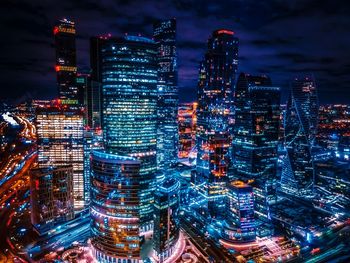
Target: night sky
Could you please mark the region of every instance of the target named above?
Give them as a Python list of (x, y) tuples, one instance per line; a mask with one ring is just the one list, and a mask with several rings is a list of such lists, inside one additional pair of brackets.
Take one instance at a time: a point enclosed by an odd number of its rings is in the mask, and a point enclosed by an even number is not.
[(300, 0), (231, 0), (221, 1), (189, 0), (185, 1), (157, 0), (150, 1), (98, 0), (62, 0), (58, 1), (40, 0), (0, 0), (0, 27), (1, 31), (0, 50), (0, 98), (18, 101), (29, 98), (52, 98), (57, 95), (56, 78), (54, 69), (55, 57), (52, 29), (55, 21), (65, 17), (76, 22), (77, 32), (77, 47), (78, 69), (89, 70), (89, 37), (109, 33), (116, 37), (125, 33), (152, 36), (152, 24), (155, 19), (176, 18), (178, 29), (179, 78), (180, 96), (181, 101), (190, 101), (196, 99), (196, 92), (199, 63), (206, 49), (206, 42), (212, 31), (219, 28), (227, 28), (233, 30), (240, 41), (239, 52), (239, 72), (247, 72), (253, 74), (268, 74), (272, 79), (274, 86), (281, 86), (285, 96), (288, 90), (288, 82), (293, 76), (313, 73), (316, 79), (321, 103), (350, 103), (350, 4), (343, 4), (348, 1)]

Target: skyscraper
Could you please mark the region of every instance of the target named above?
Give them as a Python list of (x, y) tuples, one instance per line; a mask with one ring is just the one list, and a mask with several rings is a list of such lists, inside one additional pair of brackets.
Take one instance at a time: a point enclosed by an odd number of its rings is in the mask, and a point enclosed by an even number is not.
[(132, 36), (127, 36), (123, 38), (113, 39), (109, 39), (102, 48), (102, 58), (103, 62), (102, 69), (103, 97), (103, 124), (105, 147), (108, 152), (135, 157), (141, 161), (140, 180), (140, 211), (141, 223), (144, 230), (152, 227), (153, 215), (153, 200), (154, 180), (157, 169), (156, 157), (157, 131), (157, 51), (155, 43), (150, 39), (144, 37)]
[(254, 76), (243, 73), (239, 76), (236, 87), (235, 98), (236, 109), (233, 146), (233, 158), (234, 162), (233, 167), (234, 172), (233, 175), (235, 179), (246, 181), (253, 181), (255, 200), (255, 214), (263, 221), (269, 222), (270, 218), (269, 203), (273, 201), (276, 197), (275, 193), (277, 184), (277, 154), (279, 134), (280, 116), (280, 89), (276, 87), (271, 87), (271, 80), (266, 76)]
[(75, 40), (76, 36), (75, 23), (66, 19), (63, 19), (58, 21), (57, 25), (54, 28), (54, 32), (56, 55), (56, 67), (55, 67), (57, 74), (58, 92), (60, 99), (67, 101), (67, 104), (76, 104), (78, 99), (78, 90), (76, 84), (76, 75), (77, 71), (76, 56), (76, 45)]
[(64, 166), (57, 168), (51, 167), (31, 169), (29, 173), (30, 177), (31, 221), (34, 227), (38, 232), (40, 234), (44, 234), (60, 223), (70, 220), (74, 218), (73, 193), (73, 175), (72, 166)]
[(224, 243), (227, 242), (231, 243), (242, 242), (247, 242), (255, 240), (256, 235), (255, 230), (254, 203), (254, 199), (253, 188), (247, 184), (241, 181), (232, 181), (228, 186), (228, 191), (226, 201), (226, 205), (227, 209), (226, 218), (222, 232), (222, 238)]
[(158, 53), (157, 62), (158, 60), (158, 82), (157, 86), (158, 92), (158, 106), (157, 113), (158, 117), (157, 158), (158, 168), (162, 170), (167, 168), (177, 162), (178, 140), (178, 129), (177, 118), (178, 98), (177, 75), (177, 62), (176, 39), (176, 19), (171, 19), (169, 20), (159, 21), (154, 24), (154, 32), (153, 36), (157, 45)]
[(84, 188), (83, 165), (84, 160), (83, 143), (83, 132), (84, 128), (83, 123), (83, 112), (79, 109), (73, 109), (61, 104), (59, 100), (53, 102), (53, 104), (48, 106), (38, 107), (36, 111), (36, 120), (38, 156), (39, 167), (48, 167), (50, 166), (59, 167), (67, 165), (72, 165), (73, 169), (74, 208), (77, 209), (83, 208), (84, 204)]
[[(222, 204), (220, 200), (223, 196), (225, 189), (222, 187), (227, 178), (227, 169), (215, 169), (218, 167), (229, 167), (229, 153), (227, 147), (231, 143), (234, 118), (233, 96), (234, 92), (234, 82), (237, 69), (238, 59), (238, 39), (234, 36), (234, 32), (229, 30), (222, 29), (214, 31), (208, 42), (208, 49), (200, 66), (198, 89), (197, 130), (197, 134), (196, 143), (198, 151), (197, 160), (197, 169), (196, 184), (201, 186), (198, 188), (210, 201), (208, 205), (213, 204), (214, 206), (210, 211), (216, 211), (215, 204)], [(211, 158), (208, 151), (214, 156)], [(217, 216), (216, 214), (211, 216)]]
[(176, 179), (167, 177), (157, 188), (157, 191), (155, 192), (154, 209), (154, 226), (153, 243), (153, 247), (160, 262), (162, 262), (174, 253), (175, 245), (179, 238), (180, 226), (179, 210), (180, 206), (180, 198), (179, 194), (180, 188), (180, 183)]
[(189, 154), (195, 145), (196, 125), (197, 121), (196, 114), (197, 103), (196, 102), (192, 103), (183, 103), (179, 105), (178, 113), (179, 137), (178, 156), (180, 159), (189, 157)]
[(140, 221), (139, 214), (140, 197), (139, 199), (140, 175), (140, 162), (134, 158), (105, 153), (102, 151), (93, 151), (91, 161), (91, 203), (90, 207), (91, 217), (92, 248), (93, 254), (98, 262), (125, 262), (138, 263), (140, 259), (140, 248), (139, 225)]
[(285, 141), (286, 155), (284, 159), (284, 163), (281, 180), (282, 188), (287, 191), (303, 195), (308, 195), (312, 194), (314, 181), (315, 179), (312, 155), (312, 147), (313, 147), (317, 131), (318, 119), (318, 101), (317, 92), (314, 78), (304, 77), (306, 78), (295, 79), (291, 84), (291, 91), (284, 120)]

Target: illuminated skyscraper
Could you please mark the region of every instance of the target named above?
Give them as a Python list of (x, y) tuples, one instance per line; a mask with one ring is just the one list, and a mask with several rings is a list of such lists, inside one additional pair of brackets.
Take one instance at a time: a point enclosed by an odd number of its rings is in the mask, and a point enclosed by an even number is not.
[(156, 155), (157, 133), (157, 51), (155, 43), (150, 39), (143, 37), (131, 36), (127, 36), (123, 38), (113, 39), (108, 39), (102, 49), (103, 70), (102, 74), (103, 92), (103, 131), (106, 150), (111, 153), (126, 155), (138, 158), (141, 162), (140, 201), (140, 214), (142, 227), (145, 229), (152, 227), (153, 215), (153, 195), (155, 174), (157, 170)]
[(253, 188), (247, 184), (241, 181), (232, 181), (228, 186), (228, 191), (226, 201), (226, 205), (227, 209), (226, 218), (222, 232), (222, 237), (224, 246), (226, 242), (232, 243), (239, 242), (245, 242), (254, 241), (256, 236), (255, 227), (254, 204), (254, 199)]
[(56, 66), (57, 78), (59, 97), (64, 100), (67, 100), (67, 103), (72, 104), (76, 104), (78, 100), (78, 89), (76, 83), (76, 75), (77, 71), (76, 58), (76, 41), (75, 43), (76, 36), (75, 23), (66, 19), (61, 19), (54, 28), (55, 45), (56, 53)]
[(84, 133), (84, 197), (85, 205), (88, 205), (90, 202), (90, 187), (91, 183), (90, 170), (90, 159), (92, 151), (96, 150), (100, 150), (104, 149), (103, 145), (102, 130), (100, 129), (93, 129), (85, 128)]
[(195, 145), (196, 125), (197, 121), (196, 114), (197, 103), (183, 103), (179, 105), (178, 113), (179, 137), (179, 141), (178, 158), (182, 159), (183, 158), (188, 158), (191, 151)]
[(58, 224), (70, 220), (74, 218), (73, 193), (73, 177), (72, 166), (63, 166), (59, 168), (48, 167), (46, 168), (38, 168), (30, 170), (30, 187), (31, 209), (31, 222), (40, 235), (46, 233)]
[(177, 74), (177, 62), (176, 39), (176, 19), (171, 19), (169, 20), (159, 21), (154, 24), (154, 39), (157, 45), (158, 53), (158, 111), (158, 121), (157, 154), (157, 164), (159, 169), (165, 169), (177, 162), (178, 140), (178, 126), (177, 121), (178, 99)]
[(254, 76), (243, 73), (238, 77), (235, 94), (235, 101), (236, 109), (233, 146), (233, 158), (234, 162), (233, 167), (233, 176), (235, 179), (254, 182), (252, 185), (254, 187), (256, 215), (262, 220), (268, 222), (270, 219), (269, 203), (276, 199), (277, 173), (277, 153), (279, 136), (280, 114), (280, 88), (275, 87), (271, 87), (271, 80), (266, 76)]
[(93, 151), (91, 161), (91, 202), (90, 206), (91, 218), (91, 226), (93, 254), (98, 262), (123, 262), (138, 263), (140, 259), (140, 248), (139, 225), (140, 221), (139, 214), (139, 208), (140, 204), (139, 200), (140, 176), (140, 162), (134, 158), (105, 153), (102, 151)]
[(46, 167), (50, 166), (59, 167), (72, 164), (73, 170), (74, 208), (79, 209), (84, 206), (84, 188), (83, 165), (84, 158), (83, 145), (83, 132), (84, 128), (83, 123), (83, 112), (80, 110), (68, 108), (67, 105), (62, 105), (58, 100), (49, 106), (38, 107), (36, 111), (37, 144), (38, 148), (38, 157), (39, 167)]
[[(229, 165), (229, 148), (232, 138), (232, 129), (234, 121), (234, 109), (233, 105), (234, 83), (238, 61), (238, 40), (234, 35), (233, 31), (222, 29), (213, 32), (212, 36), (208, 39), (208, 49), (200, 66), (198, 90), (197, 129), (197, 133), (196, 144), (198, 149), (197, 162), (197, 174), (195, 182), (206, 197), (210, 200), (209, 204), (223, 204), (220, 200), (223, 196), (225, 189), (222, 187), (227, 178), (227, 168)], [(210, 211), (220, 211), (214, 207)], [(210, 216), (217, 216), (216, 212)]]
[(78, 72), (76, 76), (76, 80), (77, 94), (76, 99), (77, 97), (77, 103), (81, 106), (86, 106), (86, 102), (85, 100), (86, 94), (88, 90), (89, 86), (91, 86), (90, 74), (81, 72)]
[(157, 191), (155, 192), (154, 209), (154, 226), (153, 243), (153, 247), (160, 262), (162, 262), (174, 253), (175, 245), (179, 238), (180, 227), (179, 224), (180, 223), (179, 214), (180, 197), (179, 195), (180, 187), (180, 183), (176, 179), (172, 178), (167, 178), (157, 187)]
[(284, 190), (298, 194), (305, 195), (312, 194), (314, 181), (315, 180), (313, 160), (311, 151), (316, 137), (318, 121), (318, 101), (317, 92), (314, 79), (306, 77), (301, 79), (295, 79), (291, 85), (291, 93), (288, 102), (284, 121), (285, 141), (286, 155), (284, 159), (284, 164), (282, 174), (281, 183)]

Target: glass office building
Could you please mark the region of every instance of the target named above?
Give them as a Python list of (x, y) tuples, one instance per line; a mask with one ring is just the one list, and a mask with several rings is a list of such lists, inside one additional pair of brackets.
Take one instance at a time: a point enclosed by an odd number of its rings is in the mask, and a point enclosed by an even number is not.
[(147, 230), (152, 227), (153, 215), (153, 200), (154, 180), (157, 169), (156, 155), (157, 139), (157, 71), (158, 67), (157, 62), (157, 47), (153, 40), (144, 37), (132, 36), (126, 36), (123, 38), (111, 38), (106, 41), (102, 48), (102, 74), (103, 96), (103, 121), (104, 141), (107, 152), (130, 156), (137, 158), (141, 161), (140, 180), (140, 211), (141, 223), (144, 230)]
[(157, 45), (158, 53), (158, 86), (158, 114), (157, 161), (158, 169), (162, 170), (168, 168), (177, 162), (178, 140), (178, 129), (177, 118), (178, 102), (177, 71), (176, 30), (176, 19), (157, 21), (153, 28), (153, 36)]
[(155, 252), (160, 262), (162, 262), (172, 255), (175, 248), (176, 243), (179, 239), (180, 225), (179, 211), (180, 205), (180, 182), (173, 178), (167, 178), (159, 184), (155, 193), (154, 210), (154, 223), (153, 246)]
[(140, 200), (139, 196), (140, 184), (140, 162), (135, 158), (106, 153), (103, 151), (93, 151), (91, 158), (91, 202), (90, 206), (91, 218), (92, 250), (94, 256), (98, 262), (126, 262), (135, 263), (140, 261), (139, 212)]
[(84, 162), (83, 135), (84, 127), (83, 122), (84, 114), (82, 110), (78, 109), (73, 109), (61, 103), (61, 100), (51, 102), (53, 104), (40, 107), (40, 105), (36, 110), (36, 117), (35, 121), (37, 133), (37, 138), (38, 160), (39, 167), (44, 167), (53, 166), (58, 167), (68, 165), (72, 165), (73, 169), (73, 181), (74, 209), (82, 209), (84, 205), (84, 185), (83, 166)]
[(76, 61), (76, 34), (75, 23), (66, 19), (61, 19), (63, 20), (59, 20), (53, 31), (54, 35), (55, 42), (56, 56), (56, 64), (55, 68), (57, 75), (58, 91), (60, 99), (65, 100), (70, 104), (77, 104), (79, 95), (78, 90), (76, 83), (77, 66)]
[(232, 181), (228, 186), (228, 191), (226, 201), (227, 212), (226, 217), (222, 231), (222, 238), (224, 242), (234, 243), (241, 242), (245, 242), (254, 241), (256, 237), (255, 225), (254, 206), (254, 199), (253, 188), (247, 184), (241, 181)]
[(303, 195), (312, 195), (314, 182), (315, 178), (312, 154), (312, 148), (314, 144), (317, 132), (318, 118), (318, 109), (319, 109), (317, 92), (314, 78), (304, 77), (293, 80), (291, 84), (291, 93), (287, 104), (287, 108), (284, 120), (284, 134), (286, 154), (284, 159), (281, 183), (284, 190), (291, 193)]
[(41, 168), (36, 168), (29, 171), (30, 179), (30, 193), (31, 215), (31, 221), (34, 228), (40, 235), (42, 235), (53, 229), (58, 224), (65, 222), (74, 218), (73, 181), (73, 173), (72, 166), (62, 166), (58, 168), (51, 167)]
[(277, 174), (278, 147), (280, 118), (280, 88), (276, 87), (271, 87), (271, 81), (269, 77), (265, 76), (253, 76), (248, 74), (242, 73), (239, 77), (236, 85), (235, 100), (236, 111), (234, 132), (233, 149), (233, 178), (247, 182), (250, 181), (254, 188), (255, 200), (255, 212), (258, 218), (267, 222), (271, 220), (269, 204), (276, 200)]
[[(208, 49), (200, 66), (199, 74), (198, 93), (197, 122), (197, 132), (196, 143), (198, 151), (197, 158), (197, 174), (195, 178), (195, 183), (204, 196), (209, 200), (214, 200), (213, 204), (218, 204), (223, 203), (219, 200), (224, 196), (225, 189), (221, 186), (227, 178), (227, 169), (216, 168), (219, 166), (224, 167), (229, 167), (229, 155), (227, 146), (230, 145), (232, 138), (232, 130), (234, 122), (234, 109), (233, 105), (234, 93), (234, 84), (238, 61), (238, 39), (234, 36), (234, 32), (229, 30), (222, 29), (214, 31), (208, 42)], [(219, 216), (215, 212), (209, 216)], [(220, 210), (214, 208), (210, 211)], [(215, 164), (211, 163), (213, 160)]]

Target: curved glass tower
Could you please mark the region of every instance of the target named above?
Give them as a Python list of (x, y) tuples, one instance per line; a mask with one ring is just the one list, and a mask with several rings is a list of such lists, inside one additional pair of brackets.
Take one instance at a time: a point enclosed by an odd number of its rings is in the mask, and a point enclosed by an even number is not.
[(318, 98), (314, 78), (304, 77), (306, 78), (296, 79), (291, 83), (291, 93), (287, 105), (284, 124), (286, 155), (284, 159), (281, 182), (283, 189), (288, 192), (304, 195), (307, 194), (312, 194), (314, 181), (314, 170), (312, 156), (312, 147), (314, 143), (317, 131), (318, 117)]
[(141, 161), (140, 180), (140, 217), (143, 229), (147, 230), (152, 226), (153, 214), (153, 197), (152, 192), (154, 188), (154, 177), (157, 169), (156, 156), (157, 132), (157, 49), (153, 40), (143, 37), (131, 36), (127, 36), (123, 38), (113, 38), (106, 40), (102, 48), (102, 74), (103, 96), (103, 125), (105, 146), (107, 152), (135, 157)]
[(139, 217), (139, 198), (140, 162), (134, 158), (105, 153), (101, 151), (93, 151), (91, 161), (91, 206), (90, 204), (91, 218), (92, 246), (93, 254), (98, 262), (139, 262), (140, 256)]

